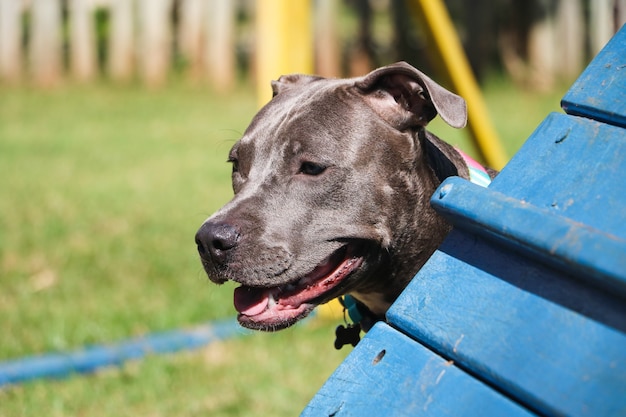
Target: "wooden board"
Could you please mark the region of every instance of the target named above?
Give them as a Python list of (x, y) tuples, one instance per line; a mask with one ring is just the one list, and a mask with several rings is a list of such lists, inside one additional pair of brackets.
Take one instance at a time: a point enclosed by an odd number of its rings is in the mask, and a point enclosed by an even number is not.
[(553, 214), (565, 217), (626, 240), (626, 176), (626, 133), (624, 129), (583, 118), (553, 113), (545, 119), (495, 180), (489, 188), (521, 201), (549, 210)]
[(561, 105), (567, 113), (587, 117), (610, 124), (626, 127), (626, 30), (621, 29), (612, 39), (583, 72), (562, 100)]
[(455, 232), (422, 269), (388, 312), (390, 323), (471, 372), (480, 379), (496, 386), (531, 409), (546, 415), (597, 416), (626, 415), (626, 335), (556, 302), (573, 303), (583, 310), (588, 307), (585, 297), (593, 294), (576, 292), (570, 287), (561, 285), (564, 281), (554, 271), (502, 250), (474, 236)]
[(451, 362), (445, 360), (383, 323), (379, 323), (371, 330), (319, 391), (300, 416), (317, 417), (322, 416), (353, 417), (374, 416), (378, 417), (425, 416), (508, 416), (512, 417), (531, 416), (530, 412), (512, 402), (494, 390), (462, 371)]
[(388, 311), (388, 324), (377, 324), (322, 388), (302, 415), (380, 416), (413, 415), (511, 415), (532, 413), (544, 416), (626, 416), (626, 179), (626, 28), (621, 31), (586, 69), (562, 102), (569, 115), (554, 113), (548, 116), (488, 188), (478, 187), (460, 178), (448, 178), (433, 195), (431, 205), (455, 227), (451, 233)]
[[(504, 244), (512, 250), (525, 255), (528, 262), (539, 261), (559, 269), (562, 273), (585, 283), (591, 292), (596, 287), (612, 293), (621, 298), (624, 308), (620, 310), (620, 314), (626, 314), (626, 240), (588, 225), (557, 214), (545, 208), (539, 208), (526, 201), (513, 198), (498, 192), (475, 185), (459, 178), (450, 178), (444, 183), (439, 192), (431, 201), (433, 207), (455, 227), (489, 239), (499, 244)], [(626, 332), (626, 322), (618, 327)]]

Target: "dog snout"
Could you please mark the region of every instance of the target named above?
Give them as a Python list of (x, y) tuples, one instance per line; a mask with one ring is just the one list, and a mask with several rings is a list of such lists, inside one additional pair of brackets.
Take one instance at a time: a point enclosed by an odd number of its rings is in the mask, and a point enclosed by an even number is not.
[(210, 260), (219, 265), (224, 264), (227, 260), (228, 256), (237, 245), (240, 235), (239, 230), (233, 225), (221, 222), (212, 222), (210, 221), (203, 224), (198, 231), (195, 238), (199, 254), (203, 259)]

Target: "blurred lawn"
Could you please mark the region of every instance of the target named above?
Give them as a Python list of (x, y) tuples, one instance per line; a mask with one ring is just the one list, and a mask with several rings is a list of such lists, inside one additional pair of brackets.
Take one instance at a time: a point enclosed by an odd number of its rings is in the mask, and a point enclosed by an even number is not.
[[(102, 84), (93, 86), (69, 86), (54, 92), (4, 88), (0, 93), (0, 316), (4, 335), (0, 344), (0, 361), (40, 352), (57, 351), (200, 323), (233, 315), (231, 285), (219, 287), (208, 283), (195, 252), (194, 233), (204, 219), (230, 198), (229, 166), (224, 162), (231, 144), (238, 139), (255, 111), (255, 97), (243, 90), (225, 98), (217, 98), (205, 90), (180, 84), (150, 93), (137, 87), (123, 88)], [(238, 416), (297, 415), (348, 351), (337, 352), (332, 348), (334, 324), (314, 320), (277, 334), (257, 334), (214, 344), (194, 352), (152, 357), (91, 376), (77, 376), (61, 381), (38, 381), (0, 391), (0, 416), (48, 415), (131, 416)], [(564, 89), (547, 95), (530, 94), (514, 88), (503, 79), (493, 78), (484, 89), (492, 117), (509, 154), (513, 154), (549, 111), (556, 111)], [(431, 129), (444, 139), (472, 151), (464, 135), (436, 121)]]
[(253, 101), (244, 96), (221, 103), (201, 92), (183, 88), (147, 94), (138, 89), (121, 89), (101, 87), (72, 88), (62, 92), (4, 91), (0, 96), (0, 231), (1, 276), (0, 314), (11, 337), (0, 346), (0, 357), (8, 357), (115, 339), (158, 329), (164, 329), (230, 314), (230, 304), (214, 286), (209, 286), (195, 253), (193, 238), (196, 229), (207, 216), (230, 197), (229, 168), (224, 162), (230, 145), (239, 137), (254, 109)]

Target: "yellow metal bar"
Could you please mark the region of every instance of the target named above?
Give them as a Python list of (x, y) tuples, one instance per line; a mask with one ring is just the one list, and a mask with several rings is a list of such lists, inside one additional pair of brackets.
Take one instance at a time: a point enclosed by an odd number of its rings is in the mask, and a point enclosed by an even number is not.
[(490, 166), (496, 169), (501, 169), (506, 163), (508, 159), (488, 116), (488, 111), (466, 56), (444, 4), (442, 0), (411, 0), (409, 3), (414, 14), (422, 22), (449, 77), (453, 89), (467, 101), (468, 107), (468, 127), (472, 137), (484, 161)]
[(271, 97), (270, 81), (277, 79), (280, 75), (292, 73), (313, 73), (313, 41), (311, 11), (311, 0), (256, 0), (256, 86), (259, 106), (264, 105)]

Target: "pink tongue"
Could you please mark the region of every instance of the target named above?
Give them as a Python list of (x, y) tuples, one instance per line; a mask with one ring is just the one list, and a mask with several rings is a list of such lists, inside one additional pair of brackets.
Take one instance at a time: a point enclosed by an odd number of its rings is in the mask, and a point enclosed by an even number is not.
[(257, 289), (243, 286), (235, 289), (234, 292), (234, 304), (235, 308), (238, 312), (247, 316), (254, 316), (259, 314), (266, 310), (269, 302), (269, 290)]

